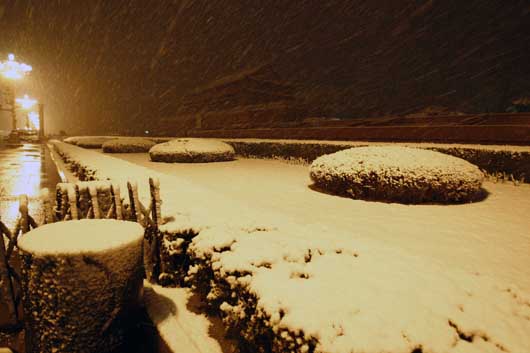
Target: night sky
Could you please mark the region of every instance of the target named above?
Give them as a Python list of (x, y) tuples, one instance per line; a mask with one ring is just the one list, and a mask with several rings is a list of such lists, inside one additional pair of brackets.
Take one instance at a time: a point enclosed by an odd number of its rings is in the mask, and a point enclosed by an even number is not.
[[(48, 130), (54, 132), (63, 129), (70, 133), (124, 133), (137, 134), (156, 127), (160, 120), (178, 121), (181, 115), (194, 114), (198, 111), (240, 109), (265, 102), (263, 96), (277, 96), (278, 86), (286, 90), (286, 104), (296, 106), (302, 115), (349, 118), (411, 113), (429, 106), (443, 106), (452, 111), (474, 112), (503, 111), (513, 98), (530, 94), (530, 5), (528, 1), (484, 0), (454, 1), (382, 1), (362, 0), (340, 1), (235, 1), (60, 0), (0, 0), (0, 57), (4, 60), (11, 51), (20, 60), (33, 66), (33, 73), (20, 84), (19, 91), (25, 91), (45, 102)], [(226, 105), (208, 104), (210, 92), (205, 88), (227, 79), (245, 76), (246, 71), (257, 75), (264, 88), (250, 91), (245, 82), (221, 98)], [(202, 95), (201, 106), (188, 107), (190, 98)]]

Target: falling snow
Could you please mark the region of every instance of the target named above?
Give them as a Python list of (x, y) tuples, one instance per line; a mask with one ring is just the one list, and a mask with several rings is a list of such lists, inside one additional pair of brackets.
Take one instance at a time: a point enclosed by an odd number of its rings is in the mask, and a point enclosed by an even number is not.
[[(260, 0), (249, 3), (194, 2), (184, 0), (142, 1), (138, 0), (116, 1), (97, 0), (84, 2), (8, 0), (0, 3), (0, 54), (3, 59), (10, 51), (34, 67), (31, 79), (19, 85), (45, 101), (51, 131), (65, 130), (72, 133), (116, 133), (141, 135), (144, 130), (157, 130), (157, 125), (170, 126), (167, 122), (184, 121), (188, 115), (204, 112), (249, 111), (259, 106), (285, 118), (307, 116), (358, 117), (413, 112), (428, 106), (443, 106), (453, 111), (476, 112), (504, 111), (513, 99), (530, 92), (530, 54), (528, 50), (530, 14), (524, 1), (479, 0), (460, 2), (409, 1), (383, 4), (366, 1), (293, 2)], [(238, 87), (246, 88), (251, 80), (258, 86), (236, 96), (225, 95), (219, 100), (216, 92), (201, 92), (204, 87), (236, 77)]]

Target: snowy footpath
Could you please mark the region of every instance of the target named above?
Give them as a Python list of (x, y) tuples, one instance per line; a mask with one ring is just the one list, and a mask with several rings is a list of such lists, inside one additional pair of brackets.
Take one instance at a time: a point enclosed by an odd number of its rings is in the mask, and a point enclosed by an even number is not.
[[(317, 352), (528, 352), (530, 345), (530, 245), (530, 186), (484, 183), (489, 196), (482, 202), (459, 205), (417, 205), (411, 206), (354, 200), (327, 195), (311, 189), (307, 167), (266, 160), (250, 160), (194, 165), (155, 163), (148, 161), (148, 154), (107, 155), (58, 142), (54, 145), (62, 154), (92, 170), (98, 179), (110, 179), (125, 184), (128, 179), (138, 179), (141, 196), (148, 203), (147, 177), (155, 176), (160, 179), (164, 215), (169, 219), (164, 229), (175, 232), (192, 230), (197, 234), (190, 247), (191, 251), (230, 285), (238, 299), (220, 304), (229, 325), (249, 307), (249, 297), (256, 301), (252, 306), (277, 335), (278, 345), (301, 352), (313, 349)], [(161, 334), (167, 343), (185, 332), (203, 347), (187, 348), (182, 352), (231, 351), (224, 342), (208, 338), (211, 333), (210, 323), (197, 314), (196, 325), (176, 331), (189, 320), (174, 321)], [(188, 289), (156, 289), (158, 301), (180, 303), (191, 295)], [(179, 317), (155, 305), (161, 312), (157, 317)], [(190, 276), (202, 269), (192, 268)]]

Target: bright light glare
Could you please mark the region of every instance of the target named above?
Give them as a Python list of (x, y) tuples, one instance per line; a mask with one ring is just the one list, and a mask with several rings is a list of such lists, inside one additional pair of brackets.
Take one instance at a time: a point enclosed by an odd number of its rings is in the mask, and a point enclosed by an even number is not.
[(38, 130), (40, 126), (39, 114), (36, 112), (33, 111), (28, 113), (28, 116), (30, 124), (32, 125), (35, 130)]
[(32, 71), (32, 67), (24, 63), (20, 63), (14, 60), (15, 58), (14, 54), (8, 54), (8, 60), (0, 63), (0, 73), (6, 78), (15, 80), (22, 78), (26, 74)]
[(37, 102), (37, 100), (29, 98), (27, 94), (22, 98), (17, 98), (16, 101), (23, 109), (29, 109), (33, 107)]

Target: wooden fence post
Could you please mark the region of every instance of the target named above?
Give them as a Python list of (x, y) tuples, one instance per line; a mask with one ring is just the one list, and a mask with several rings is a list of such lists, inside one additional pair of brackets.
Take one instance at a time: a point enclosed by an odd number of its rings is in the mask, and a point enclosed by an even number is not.
[[(0, 327), (15, 326), (18, 322), (17, 312), (14, 300), (13, 287), (9, 270), (8, 258), (6, 257), (5, 246), (3, 231), (0, 228)], [(5, 227), (2, 222), (2, 228), (6, 228)]]
[(120, 186), (117, 184), (112, 184), (111, 187), (111, 191), (114, 197), (114, 204), (116, 216), (116, 219), (121, 220), (123, 219), (123, 209), (120, 192)]
[(45, 188), (41, 190), (40, 196), (43, 207), (44, 215), (44, 224), (54, 223), (54, 220), (53, 207), (50, 198), (50, 193), (48, 188)]

